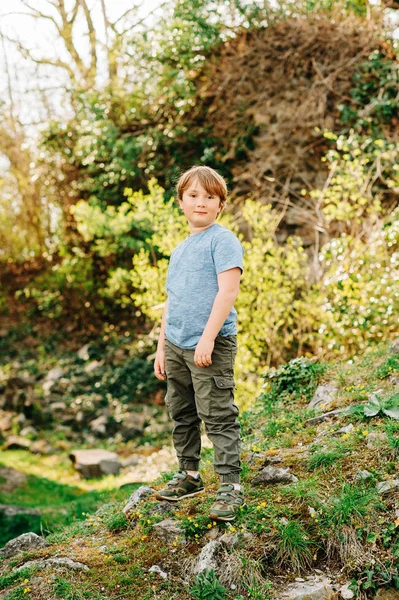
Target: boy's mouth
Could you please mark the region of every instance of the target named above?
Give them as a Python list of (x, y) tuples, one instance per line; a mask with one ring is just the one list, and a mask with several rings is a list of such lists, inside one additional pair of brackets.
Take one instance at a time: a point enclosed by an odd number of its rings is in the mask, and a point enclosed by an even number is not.
[(205, 212), (197, 211), (193, 211), (197, 214), (208, 214)]

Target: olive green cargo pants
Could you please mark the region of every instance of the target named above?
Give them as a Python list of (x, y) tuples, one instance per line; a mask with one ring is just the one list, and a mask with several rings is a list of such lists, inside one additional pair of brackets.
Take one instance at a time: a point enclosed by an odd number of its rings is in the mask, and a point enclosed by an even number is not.
[(165, 366), (167, 381), (167, 391), (165, 400), (169, 414), (174, 423), (173, 434), (173, 441), (179, 463), (179, 467), (184, 470), (198, 470), (201, 450), (201, 435), (200, 430), (201, 420), (205, 425), (205, 430), (214, 447), (214, 469), (221, 477), (222, 482), (239, 482), (241, 469), (240, 454), (241, 447), (240, 434), (240, 425), (237, 419), (239, 410), (234, 401), (235, 382), (234, 377), (234, 363), (237, 351), (237, 335), (216, 336), (212, 357), (212, 364), (206, 367), (197, 367), (194, 362), (195, 350), (181, 349), (165, 338)]

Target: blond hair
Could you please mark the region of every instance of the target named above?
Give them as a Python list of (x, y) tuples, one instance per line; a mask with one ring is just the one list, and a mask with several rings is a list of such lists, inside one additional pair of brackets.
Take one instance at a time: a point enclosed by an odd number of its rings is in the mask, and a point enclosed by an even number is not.
[(224, 178), (215, 170), (207, 166), (200, 165), (191, 167), (180, 176), (176, 184), (177, 199), (182, 201), (183, 193), (196, 178), (206, 191), (206, 192), (220, 198), (221, 209), (217, 216), (220, 215), (226, 203), (228, 190)]

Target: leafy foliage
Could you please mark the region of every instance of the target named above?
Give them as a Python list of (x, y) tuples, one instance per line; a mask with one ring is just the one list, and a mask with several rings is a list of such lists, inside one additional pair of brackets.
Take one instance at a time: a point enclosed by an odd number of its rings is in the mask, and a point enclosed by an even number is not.
[(213, 569), (205, 569), (204, 571), (196, 576), (193, 587), (190, 590), (190, 592), (196, 600), (223, 600), (226, 596), (226, 589), (221, 585), (216, 576)]

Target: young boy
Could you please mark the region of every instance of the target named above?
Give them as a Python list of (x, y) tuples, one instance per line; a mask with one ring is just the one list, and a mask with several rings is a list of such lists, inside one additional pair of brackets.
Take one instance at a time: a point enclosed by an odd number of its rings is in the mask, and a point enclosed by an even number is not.
[(167, 380), (167, 392), (165, 400), (169, 414), (174, 422), (173, 441), (179, 463), (180, 470), (156, 495), (157, 499), (175, 501), (197, 495), (205, 490), (199, 470), (201, 445), (200, 424), (204, 422), (206, 432), (214, 447), (214, 467), (221, 480), (216, 500), (210, 511), (210, 518), (226, 521), (233, 520), (238, 507), (244, 505), (244, 496), (240, 486), (240, 426), (237, 420), (238, 408), (234, 401), (234, 363), (237, 351), (236, 312), (233, 305), (239, 292), (244, 250), (238, 239), (230, 230), (215, 222), (226, 202), (227, 188), (224, 180), (212, 167), (196, 166), (183, 173), (177, 184), (177, 195), (180, 207), (188, 221), (190, 235), (173, 250), (169, 265), (166, 286), (168, 296), (163, 313), (161, 329), (154, 366), (157, 379)]

